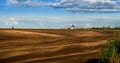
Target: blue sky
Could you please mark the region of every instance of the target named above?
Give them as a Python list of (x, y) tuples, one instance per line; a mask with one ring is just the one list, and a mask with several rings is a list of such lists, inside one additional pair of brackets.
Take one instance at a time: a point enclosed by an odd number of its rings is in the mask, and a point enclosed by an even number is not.
[(116, 27), (120, 26), (120, 1), (118, 0), (0, 0), (0, 28), (8, 28), (12, 27), (21, 28), (65, 28), (69, 27), (73, 24), (75, 24), (76, 27), (82, 27), (86, 28), (91, 27), (100, 27), (107, 26)]

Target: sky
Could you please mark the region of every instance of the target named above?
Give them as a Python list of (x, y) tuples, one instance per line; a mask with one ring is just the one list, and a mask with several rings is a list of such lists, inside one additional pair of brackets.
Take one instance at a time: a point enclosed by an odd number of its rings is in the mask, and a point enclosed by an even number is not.
[(13, 27), (18, 28), (67, 28), (72, 26), (73, 23), (77, 28), (82, 28), (99, 27), (108, 27), (106, 26), (115, 27), (119, 27), (120, 25), (120, 0), (0, 0), (0, 28), (9, 28)]

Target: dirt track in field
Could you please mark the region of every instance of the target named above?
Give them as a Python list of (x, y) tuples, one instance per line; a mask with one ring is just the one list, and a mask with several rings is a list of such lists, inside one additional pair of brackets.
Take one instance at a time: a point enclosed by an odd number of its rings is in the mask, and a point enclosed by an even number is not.
[(115, 37), (115, 34), (119, 32), (120, 31), (108, 31), (96, 30), (98, 31), (92, 30), (69, 30), (61, 29), (57, 30), (53, 29), (40, 30), (34, 29), (35, 30), (29, 29), (25, 29), (11, 30), (3, 29), (5, 30), (0, 30), (0, 62), (3, 63), (87, 63), (87, 61), (91, 59), (100, 58), (100, 51), (102, 47), (103, 49), (107, 41), (107, 39), (111, 39)]

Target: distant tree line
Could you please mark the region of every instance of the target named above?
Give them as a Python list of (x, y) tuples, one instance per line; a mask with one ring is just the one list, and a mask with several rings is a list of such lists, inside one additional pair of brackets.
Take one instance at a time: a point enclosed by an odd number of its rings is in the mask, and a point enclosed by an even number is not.
[(113, 27), (107, 26), (109, 27), (93, 27), (88, 29), (98, 29), (109, 30), (120, 30), (120, 27)]
[[(97, 30), (120, 30), (120, 27), (113, 27), (107, 26), (109, 27), (97, 27), (85, 28), (73, 28), (76, 29), (84, 29)], [(72, 28), (67, 28), (70, 29)]]
[(80, 28), (76, 27), (73, 23), (69, 28), (66, 29), (91, 29), (100, 30), (98, 29), (102, 30), (100, 29), (105, 30), (120, 30), (120, 27), (109, 27), (111, 26), (103, 27), (97, 27), (85, 28)]

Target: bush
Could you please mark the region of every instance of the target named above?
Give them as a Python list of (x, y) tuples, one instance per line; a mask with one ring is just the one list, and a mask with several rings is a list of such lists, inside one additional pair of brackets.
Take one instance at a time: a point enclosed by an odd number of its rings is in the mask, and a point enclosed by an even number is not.
[(120, 33), (118, 34), (117, 35), (116, 39), (112, 40), (108, 40), (107, 49), (104, 49), (101, 51), (102, 55), (102, 60), (101, 58), (100, 63), (120, 63)]

